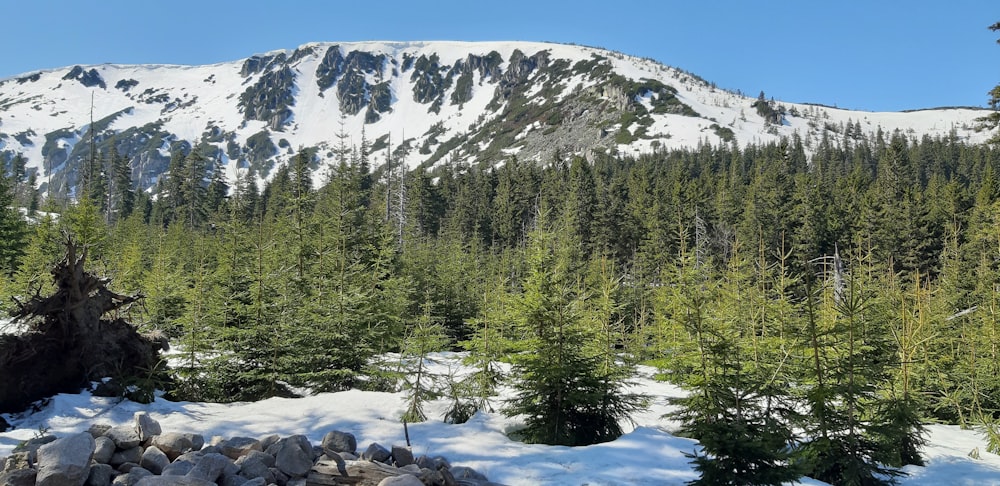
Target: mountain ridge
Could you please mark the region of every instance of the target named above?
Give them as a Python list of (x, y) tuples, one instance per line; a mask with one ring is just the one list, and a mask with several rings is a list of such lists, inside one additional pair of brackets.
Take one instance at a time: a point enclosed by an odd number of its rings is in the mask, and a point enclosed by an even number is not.
[[(413, 168), (446, 162), (496, 164), (512, 156), (541, 161), (550, 160), (556, 153), (582, 155), (604, 152), (632, 155), (704, 145), (764, 143), (799, 136), (808, 148), (824, 136), (836, 138), (900, 130), (911, 136), (954, 136), (975, 144), (987, 137), (974, 129), (982, 110), (964, 108), (924, 109), (913, 112), (867, 112), (749, 97), (721, 89), (695, 75), (653, 60), (588, 46), (521, 41), (368, 41), (360, 42), (311, 42), (294, 49), (279, 49), (233, 61), (197, 66), (165, 64), (117, 64), (81, 65), (37, 71), (0, 80), (0, 160), (23, 154), (41, 182), (72, 195), (81, 163), (94, 151), (105, 154), (112, 146), (128, 158), (137, 187), (151, 189), (166, 170), (171, 150), (199, 148), (209, 161), (208, 171), (221, 164), (230, 180), (243, 171), (262, 181), (301, 148), (315, 148), (320, 167), (329, 166), (344, 136), (352, 147), (367, 143), (372, 162), (381, 163), (391, 156)], [(94, 106), (92, 135), (90, 101)]]

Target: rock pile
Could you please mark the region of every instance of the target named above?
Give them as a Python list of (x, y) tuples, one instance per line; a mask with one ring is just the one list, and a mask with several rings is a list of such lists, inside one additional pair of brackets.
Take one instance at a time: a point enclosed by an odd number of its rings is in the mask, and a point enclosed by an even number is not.
[(189, 433), (163, 432), (159, 424), (146, 413), (138, 412), (133, 424), (120, 426), (94, 425), (86, 432), (66, 437), (45, 436), (29, 440), (17, 448), (11, 456), (0, 459), (0, 486), (334, 486), (341, 485), (386, 486), (430, 485), (445, 486), (497, 486), (483, 475), (468, 467), (454, 467), (443, 457), (414, 456), (408, 447), (394, 446), (388, 449), (374, 442), (359, 455), (354, 434), (331, 430), (317, 447), (302, 435), (283, 437), (272, 435), (261, 438), (236, 437), (227, 439), (215, 438), (207, 445), (202, 435)]

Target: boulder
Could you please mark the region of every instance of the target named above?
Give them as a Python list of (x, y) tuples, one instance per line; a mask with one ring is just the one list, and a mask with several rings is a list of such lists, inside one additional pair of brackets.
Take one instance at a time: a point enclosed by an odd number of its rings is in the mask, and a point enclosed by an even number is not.
[(242, 486), (249, 480), (239, 475), (230, 475), (224, 474), (218, 482), (218, 486)]
[(115, 471), (113, 467), (105, 463), (97, 463), (91, 465), (89, 474), (85, 483), (85, 486), (109, 486), (111, 485), (115, 475)]
[(266, 467), (275, 467), (275, 458), (273, 455), (258, 451), (251, 451), (251, 452), (243, 456), (236, 460), (235, 464), (239, 466), (249, 461), (256, 461), (261, 462), (266, 465)]
[(200, 452), (189, 452), (178, 457), (169, 465), (165, 467), (161, 475), (169, 475), (184, 476), (188, 474), (201, 459), (204, 454)]
[(13, 452), (25, 452), (28, 454), (27, 459), (32, 465), (37, 462), (37, 452), (43, 445), (51, 443), (57, 440), (56, 436), (49, 435), (39, 437), (34, 437), (19, 445), (13, 449)]
[(192, 434), (186, 434), (169, 432), (167, 433), (162, 433), (152, 438), (151, 445), (159, 449), (172, 461), (181, 455), (188, 452), (199, 450), (200, 446), (196, 448), (193, 439)]
[(17, 470), (9, 471), (0, 474), (0, 486), (34, 486), (36, 482), (37, 471), (33, 469), (21, 469)]
[(398, 476), (383, 478), (378, 484), (378, 486), (424, 486), (424, 483), (420, 479), (415, 476), (407, 474), (405, 474)]
[(271, 434), (260, 439), (261, 447), (261, 451), (265, 451), (270, 447), (280, 440), (280, 436), (277, 434)]
[(279, 469), (273, 467), (269, 468), (269, 472), (273, 475), (274, 479), (273, 484), (276, 484), (280, 486), (285, 486), (290, 478)]
[(294, 435), (280, 440), (268, 450), (273, 450), (273, 454), (275, 458), (275, 467), (291, 478), (304, 477), (309, 471), (313, 464), (313, 451), (312, 446), (307, 437), (303, 435)]
[(372, 461), (374, 462), (387, 463), (391, 456), (391, 454), (389, 450), (377, 443), (372, 443), (361, 455), (361, 459)]
[(12, 428), (10, 424), (2, 417), (0, 417), (0, 432), (5, 432), (11, 429)]
[(398, 467), (402, 467), (415, 464), (414, 457), (410, 448), (393, 445), (391, 451), (391, 455), (393, 459), (393, 463)]
[(138, 464), (141, 460), (143, 452), (143, 448), (138, 445), (124, 449), (120, 448), (113, 454), (109, 462), (110, 465), (117, 468), (126, 463), (133, 463)]
[(251, 451), (262, 451), (261, 442), (256, 439), (245, 437), (236, 437), (221, 442), (217, 445), (221, 453), (228, 458), (235, 460)]
[(267, 483), (274, 483), (274, 478), (269, 469), (274, 466), (275, 460), (273, 456), (257, 451), (255, 451), (250, 454), (244, 456), (237, 460), (235, 464), (240, 468), (238, 474), (247, 479), (264, 478)]
[(112, 485), (117, 486), (135, 486), (141, 479), (149, 477), (155, 477), (153, 473), (141, 467), (136, 466), (131, 468), (127, 473), (116, 476), (112, 482)]
[(113, 426), (106, 424), (94, 424), (89, 427), (88, 432), (96, 439), (105, 435)]
[(143, 478), (134, 486), (216, 486), (215, 483), (195, 478), (183, 476), (151, 476), (149, 477)]
[(321, 444), (324, 449), (328, 449), (340, 453), (346, 452), (353, 454), (357, 451), (357, 442), (355, 436), (350, 433), (338, 431), (329, 431), (324, 437)]
[(155, 446), (148, 446), (142, 454), (139, 463), (142, 467), (157, 475), (161, 474), (164, 468), (170, 464), (170, 461), (168, 457), (165, 453)]
[(118, 449), (130, 449), (140, 445), (142, 442), (134, 426), (116, 426), (108, 430), (104, 435), (112, 439)]
[(470, 479), (483, 482), (489, 481), (486, 476), (471, 468), (462, 466), (451, 467), (449, 471), (455, 479)]
[(90, 464), (95, 450), (95, 439), (88, 433), (84, 432), (53, 441), (40, 447), (37, 454), (37, 472), (36, 486), (83, 486), (90, 472)]
[(216, 482), (228, 465), (231, 464), (230, 459), (221, 454), (215, 453), (210, 453), (203, 456), (191, 470), (185, 475), (188, 477), (205, 480), (205, 481)]
[(0, 461), (0, 473), (24, 469), (28, 469), (32, 467), (29, 458), (29, 452), (16, 452)]
[(114, 455), (116, 448), (114, 441), (110, 438), (105, 436), (100, 436), (95, 439), (95, 450), (93, 458), (94, 461), (101, 464), (109, 464), (113, 455)]
[(141, 441), (144, 442), (149, 439), (162, 433), (161, 427), (159, 423), (145, 412), (136, 412), (134, 416), (135, 426), (136, 431)]

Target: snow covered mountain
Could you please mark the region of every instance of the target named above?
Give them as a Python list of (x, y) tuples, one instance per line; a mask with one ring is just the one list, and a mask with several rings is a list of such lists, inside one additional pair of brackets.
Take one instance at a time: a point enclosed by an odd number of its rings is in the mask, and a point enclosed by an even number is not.
[(0, 161), (22, 153), (41, 183), (71, 193), (82, 161), (113, 146), (130, 160), (135, 182), (144, 189), (152, 186), (167, 167), (172, 146), (198, 147), (233, 179), (242, 168), (261, 180), (301, 148), (316, 148), (322, 164), (334, 161), (336, 147), (368, 145), (372, 164), (382, 164), (389, 155), (411, 167), (445, 162), (496, 163), (514, 155), (522, 159), (550, 160), (554, 153), (586, 155), (598, 151), (638, 154), (668, 148), (727, 143), (759, 143), (799, 134), (808, 149), (824, 136), (836, 139), (861, 133), (901, 131), (911, 136), (955, 136), (975, 143), (987, 137), (974, 131), (981, 109), (940, 109), (898, 113), (858, 112), (820, 106), (774, 102), (721, 90), (696, 76), (659, 63), (601, 49), (571, 45), (523, 42), (369, 42), (307, 44), (293, 51), (277, 51), (240, 60), (205, 66), (123, 65), (73, 66), (0, 80)]

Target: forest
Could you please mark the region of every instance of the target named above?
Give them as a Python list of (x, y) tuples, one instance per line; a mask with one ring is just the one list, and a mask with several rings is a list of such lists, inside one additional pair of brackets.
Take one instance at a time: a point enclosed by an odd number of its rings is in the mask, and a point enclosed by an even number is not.
[[(188, 144), (175, 144), (169, 171), (151, 194), (134, 191), (117, 153), (98, 154), (80, 171), (77, 197), (70, 203), (38, 194), (15, 158), (0, 186), (0, 306), (53, 290), (48, 271), (63, 255), (64, 234), (72, 234), (89, 252), (90, 266), (120, 293), (145, 296), (126, 316), (140, 328), (165, 333), (175, 349), (170, 361), (134, 385), (166, 391), (171, 400), (236, 401), (347, 389), (408, 390), (407, 422), (428, 419), (420, 404), (430, 396), (447, 395), (455, 403), (445, 420), (462, 421), (481, 409), (526, 416), (525, 441), (579, 446), (611, 440), (622, 433), (620, 423), (649, 398), (630, 393), (628, 382), (638, 364), (651, 365), (691, 394), (677, 403), (681, 433), (700, 440), (705, 452), (692, 458), (704, 484), (723, 484), (734, 475), (754, 484), (778, 484), (805, 475), (835, 484), (873, 484), (892, 480), (902, 465), (921, 463), (922, 423), (941, 422), (985, 429), (991, 452), (1000, 451), (1000, 154), (994, 145), (969, 145), (955, 137), (918, 138), (906, 133), (865, 133), (849, 123), (808, 149), (798, 136), (767, 145), (703, 146), (632, 157), (607, 154), (527, 162), (513, 157), (496, 168), (453, 164), (409, 170), (390, 160), (370, 160), (367, 143), (351, 144), (343, 136), (331, 157), (305, 148), (258, 188), (248, 173), (229, 183), (215, 158)], [(465, 350), (478, 373), (443, 385), (421, 374), (420, 357), (445, 349)], [(509, 404), (490, 402), (500, 384), (512, 384), (519, 393)], [(12, 207), (28, 208), (30, 225)]]

